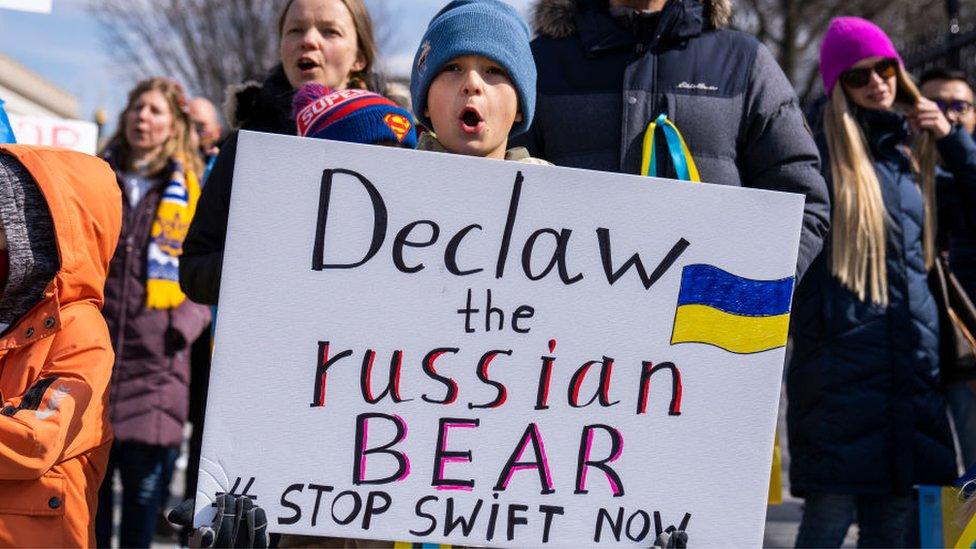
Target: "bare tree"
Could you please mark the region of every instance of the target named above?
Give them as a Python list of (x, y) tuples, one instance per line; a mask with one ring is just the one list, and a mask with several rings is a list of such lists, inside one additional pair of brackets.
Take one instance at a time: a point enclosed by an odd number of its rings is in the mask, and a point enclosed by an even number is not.
[(794, 84), (802, 100), (809, 100), (821, 92), (818, 74), (819, 46), (831, 18), (846, 15), (860, 16), (875, 22), (885, 29), (897, 44), (918, 40), (921, 36), (937, 36), (947, 25), (943, 0), (739, 0), (736, 5), (735, 27), (755, 35), (771, 49), (786, 74)]
[[(280, 11), (287, 0), (89, 0), (89, 9), (101, 23), (105, 45), (122, 64), (138, 77), (161, 75), (172, 77), (183, 83), (193, 94), (205, 97), (220, 105), (226, 87), (249, 78), (261, 78), (278, 60), (277, 24)], [(393, 38), (393, 30), (383, 23), (387, 18), (387, 8), (381, 0), (366, 1), (373, 13), (378, 38), (381, 44)]]

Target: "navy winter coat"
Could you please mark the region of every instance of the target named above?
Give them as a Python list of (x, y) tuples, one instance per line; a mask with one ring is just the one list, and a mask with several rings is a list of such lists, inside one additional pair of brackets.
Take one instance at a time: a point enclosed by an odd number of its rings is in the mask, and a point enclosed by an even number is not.
[[(944, 185), (939, 188), (940, 209), (939, 213), (940, 227), (945, 231), (948, 238), (947, 244), (951, 269), (966, 289), (971, 299), (976, 300), (976, 185)], [(960, 131), (960, 137), (942, 148), (951, 148), (943, 156), (949, 155), (963, 159), (972, 169), (976, 169), (976, 143), (971, 139), (963, 139), (964, 132)]]
[[(941, 384), (938, 357), (939, 328), (936, 303), (928, 285), (922, 241), (923, 199), (903, 147), (908, 136), (904, 118), (894, 112), (858, 110), (857, 116), (869, 143), (888, 218), (886, 225), (886, 261), (889, 303), (884, 307), (860, 300), (829, 273), (830, 239), (795, 292), (792, 316), (793, 350), (787, 373), (788, 434), (791, 457), (790, 477), (792, 493), (907, 494), (915, 484), (950, 484), (956, 477), (955, 455)], [(939, 185), (976, 185), (976, 164), (971, 141), (957, 130), (938, 143), (945, 165), (956, 181), (942, 180)], [(832, 189), (825, 137), (818, 138), (828, 184)]]
[[(533, 126), (514, 143), (528, 147), (532, 156), (545, 159), (557, 165), (635, 174), (639, 173), (642, 142), (648, 123), (665, 112), (684, 135), (704, 182), (803, 193), (806, 197), (797, 273), (802, 273), (819, 252), (829, 223), (829, 202), (826, 187), (819, 170), (817, 149), (803, 119), (794, 90), (766, 47), (745, 33), (719, 28), (729, 20), (729, 0), (670, 0), (659, 14), (622, 16), (611, 12), (607, 0), (539, 0), (535, 13), (536, 38), (531, 44), (538, 72), (538, 97)], [(667, 165), (661, 175), (667, 176), (674, 171)]]

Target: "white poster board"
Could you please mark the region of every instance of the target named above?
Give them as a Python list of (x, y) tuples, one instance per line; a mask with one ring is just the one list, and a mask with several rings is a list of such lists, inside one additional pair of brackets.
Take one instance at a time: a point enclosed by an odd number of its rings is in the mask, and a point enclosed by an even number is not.
[[(789, 309), (804, 199), (798, 195), (281, 136), (241, 132), (237, 154), (197, 499), (197, 525), (209, 522), (216, 493), (247, 495), (267, 511), (270, 531), (340, 537), (511, 546), (652, 545), (657, 517), (665, 528), (685, 521), (694, 546), (757, 546), (761, 545)], [(623, 267), (637, 253), (643, 270)]]
[(52, 9), (52, 0), (0, 0), (0, 9), (9, 9), (32, 12), (45, 13), (50, 13)]
[(98, 130), (96, 124), (86, 121), (8, 114), (14, 134), (19, 144), (40, 145), (71, 149), (95, 156), (97, 149)]

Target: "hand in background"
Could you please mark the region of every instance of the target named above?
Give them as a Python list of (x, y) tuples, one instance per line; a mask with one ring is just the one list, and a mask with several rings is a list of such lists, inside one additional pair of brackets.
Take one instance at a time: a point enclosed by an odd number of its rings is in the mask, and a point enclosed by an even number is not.
[(936, 139), (941, 139), (947, 136), (952, 130), (952, 126), (936, 104), (932, 101), (926, 98), (920, 98), (913, 109), (908, 115), (908, 119), (911, 129), (915, 132), (930, 131)]

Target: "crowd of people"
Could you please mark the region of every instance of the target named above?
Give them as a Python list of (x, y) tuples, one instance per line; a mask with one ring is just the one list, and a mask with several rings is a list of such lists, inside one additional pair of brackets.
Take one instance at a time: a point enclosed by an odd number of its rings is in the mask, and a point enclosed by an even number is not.
[[(378, 51), (368, 10), (362, 0), (289, 0), (277, 21), (280, 61), (263, 80), (228, 89), (226, 136), (212, 102), (188, 98), (179, 83), (163, 76), (136, 83), (99, 160), (81, 154), (0, 144), (0, 391), (0, 545), (110, 546), (115, 522), (122, 547), (148, 547), (160, 521), (188, 421), (192, 426), (185, 499), (194, 495), (209, 372), (210, 326), (217, 304), (239, 129), (631, 174), (640, 173), (647, 126), (663, 113), (680, 131), (704, 182), (799, 193), (805, 197), (786, 377), (791, 490), (805, 500), (797, 547), (838, 547), (856, 521), (862, 546), (902, 547), (917, 544), (916, 485), (954, 485), (976, 466), (976, 339), (931, 283), (934, 271), (958, 281), (971, 301), (976, 295), (976, 156), (974, 95), (964, 72), (931, 69), (916, 83), (885, 31), (865, 19), (843, 17), (833, 20), (822, 39), (819, 70), (826, 96), (804, 113), (791, 85), (767, 48), (752, 36), (729, 29), (730, 0), (537, 0), (531, 28), (511, 6), (499, 0), (452, 0), (432, 18), (413, 60), (408, 101), (376, 71)], [(249, 527), (230, 528), (222, 521), (193, 532), (194, 544), (262, 546), (268, 542), (258, 510), (248, 507)], [(355, 541), (283, 535), (278, 546), (355, 546)], [(682, 179), (682, 169), (662, 149), (654, 176)], [(684, 546), (686, 534), (661, 534), (659, 546)], [(116, 519), (115, 473), (121, 482), (121, 519)]]

